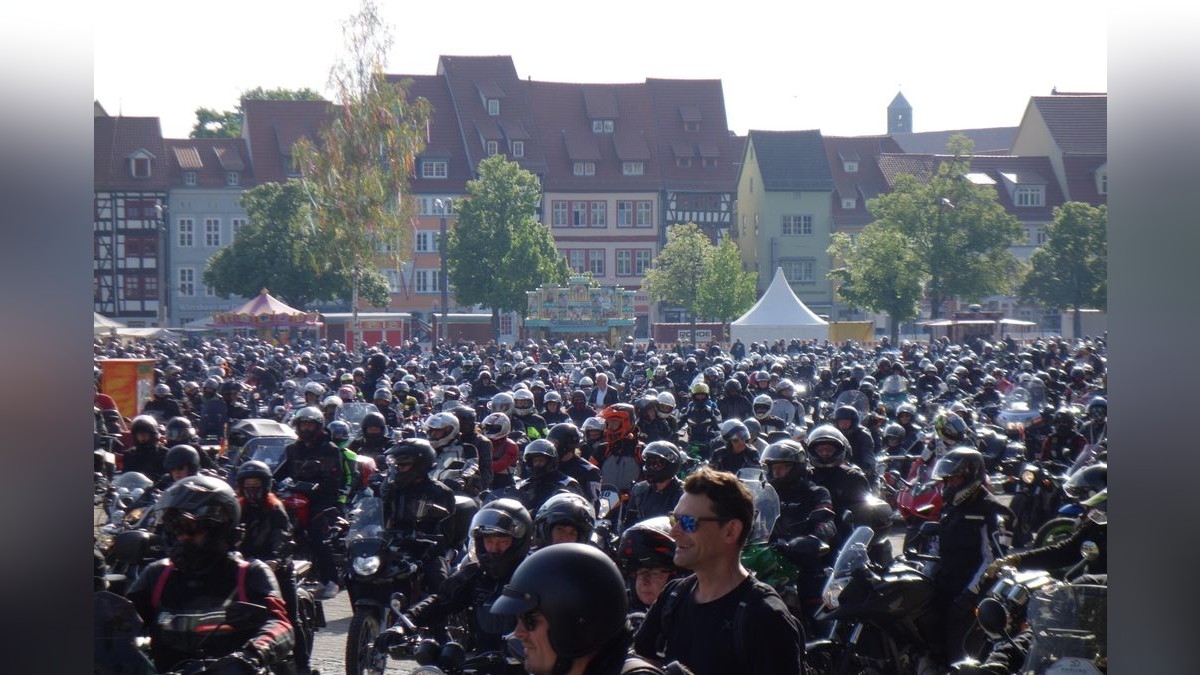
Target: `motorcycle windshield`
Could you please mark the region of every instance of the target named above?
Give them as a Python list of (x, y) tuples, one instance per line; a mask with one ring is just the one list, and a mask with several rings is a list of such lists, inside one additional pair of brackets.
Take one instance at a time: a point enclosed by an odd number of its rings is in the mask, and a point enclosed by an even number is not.
[(153, 481), (143, 474), (139, 472), (124, 472), (114, 478), (111, 484), (113, 488), (125, 488), (130, 491), (138, 489), (146, 490), (155, 484)]
[(286, 448), (293, 440), (282, 437), (255, 438), (248, 442), (238, 458), (237, 463), (254, 460), (264, 462), (274, 474), (284, 459)]
[(350, 426), (351, 432), (351, 436), (357, 436), (360, 428), (363, 417), (370, 412), (379, 412), (378, 408), (372, 403), (360, 402), (350, 402), (344, 404), (338, 408), (335, 419), (344, 421)]
[(1009, 412), (1027, 412), (1031, 409), (1032, 397), (1031, 393), (1025, 387), (1016, 387), (1008, 393), (1004, 401), (1003, 410)]
[(748, 540), (748, 544), (759, 544), (767, 542), (780, 512), (780, 504), (778, 494), (770, 484), (765, 481), (762, 469), (747, 467), (738, 471), (738, 478), (750, 492), (753, 498), (754, 508), (754, 518), (751, 525), (751, 530)]
[(891, 375), (883, 379), (880, 388), (881, 395), (896, 395), (903, 394), (907, 388), (907, 382), (902, 376), (896, 375)]
[(1072, 584), (1058, 584), (1051, 587), (1040, 589), (1030, 598), (1026, 614), (1034, 635), (1022, 673), (1037, 674), (1083, 674), (1100, 673), (1107, 665), (1107, 586)]
[(382, 538), (384, 529), (383, 510), (383, 503), (380, 498), (372, 496), (365, 496), (358, 500), (349, 515), (350, 523), (345, 540), (348, 545), (353, 542), (366, 539)]
[(856, 390), (847, 390), (838, 396), (834, 403), (834, 409), (844, 405), (851, 405), (859, 412), (860, 420), (865, 418), (870, 411), (870, 406), (869, 401), (866, 395), (860, 391)]
[(854, 570), (866, 565), (869, 558), (868, 554), (869, 546), (874, 535), (874, 531), (870, 527), (860, 526), (854, 530), (844, 543), (835, 562), (830, 580), (848, 578)]

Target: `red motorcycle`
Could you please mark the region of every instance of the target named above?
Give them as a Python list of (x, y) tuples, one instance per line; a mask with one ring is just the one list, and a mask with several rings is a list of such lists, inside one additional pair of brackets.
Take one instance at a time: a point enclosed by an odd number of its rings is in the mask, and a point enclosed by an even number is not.
[(942, 503), (941, 484), (928, 478), (936, 459), (927, 461), (919, 457), (912, 464), (908, 481), (901, 477), (897, 471), (889, 471), (884, 480), (897, 489), (896, 504), (906, 528), (904, 548), (907, 549), (909, 541), (915, 537), (923, 522), (939, 522)]

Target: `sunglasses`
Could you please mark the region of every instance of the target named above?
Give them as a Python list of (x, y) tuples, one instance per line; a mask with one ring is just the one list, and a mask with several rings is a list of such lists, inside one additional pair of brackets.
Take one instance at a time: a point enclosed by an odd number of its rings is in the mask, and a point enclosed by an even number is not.
[(177, 535), (195, 535), (207, 531), (211, 524), (187, 515), (176, 513), (168, 513), (164, 519), (164, 526), (168, 532)]
[(723, 523), (728, 521), (728, 518), (712, 517), (700, 517), (689, 515), (680, 515), (672, 512), (667, 515), (672, 528), (677, 525), (685, 533), (695, 533), (698, 529), (700, 523), (708, 521)]
[(536, 610), (531, 610), (531, 611), (519, 614), (518, 619), (525, 631), (532, 632), (537, 629), (541, 622), (541, 613)]

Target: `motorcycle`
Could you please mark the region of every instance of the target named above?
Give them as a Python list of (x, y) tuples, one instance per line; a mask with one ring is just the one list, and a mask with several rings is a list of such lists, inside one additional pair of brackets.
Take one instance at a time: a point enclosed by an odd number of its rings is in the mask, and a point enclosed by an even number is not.
[(822, 594), (823, 604), (816, 614), (817, 622), (831, 622), (829, 638), (807, 642), (806, 653), (820, 672), (843, 673), (916, 673), (919, 660), (942, 640), (942, 617), (934, 604), (933, 581), (901, 557), (884, 566), (870, 561), (869, 549), (875, 534), (870, 527), (859, 527), (847, 538), (840, 551)]
[(345, 421), (350, 427), (350, 437), (353, 438), (360, 435), (361, 422), (364, 416), (371, 412), (380, 412), (378, 408), (372, 403), (352, 401), (338, 407), (335, 419)]
[(882, 381), (880, 388), (880, 401), (887, 410), (889, 419), (895, 420), (897, 408), (901, 405), (907, 403), (915, 404), (915, 399), (907, 392), (908, 384), (907, 380), (899, 375), (890, 375)]
[[(347, 632), (345, 659), (347, 675), (382, 675), (386, 667), (388, 653), (375, 649), (375, 642), (380, 633), (402, 621), (402, 609), (421, 598), (421, 557), (425, 550), (436, 542), (412, 537), (392, 536), (384, 529), (383, 502), (379, 497), (363, 494), (351, 514), (351, 525), (346, 537), (349, 567), (345, 574), (345, 585), (354, 611)], [(440, 506), (426, 503), (424, 510), (437, 509), (448, 515)], [(419, 517), (424, 520), (434, 514), (423, 513)]]
[(1059, 463), (1050, 461), (1029, 462), (1022, 466), (1019, 479), (1010, 506), (1015, 516), (1013, 527), (1013, 544), (1017, 547), (1027, 546), (1039, 528), (1051, 518), (1059, 509), (1062, 499), (1061, 487), (1065, 479), (1063, 473), (1067, 467)]

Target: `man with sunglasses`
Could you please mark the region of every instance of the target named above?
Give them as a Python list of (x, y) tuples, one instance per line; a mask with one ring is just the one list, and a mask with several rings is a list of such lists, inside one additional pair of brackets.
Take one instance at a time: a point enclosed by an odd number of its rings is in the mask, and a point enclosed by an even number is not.
[(689, 476), (684, 484), (684, 493), (670, 515), (672, 525), (670, 533), (676, 544), (674, 563), (693, 572), (690, 576), (670, 581), (648, 613), (636, 635), (634, 644), (637, 654), (665, 662), (677, 660), (698, 675), (725, 673), (800, 673), (804, 671), (803, 632), (777, 593), (769, 586), (753, 578), (741, 564), (739, 555), (748, 537), (754, 515), (753, 498), (735, 475), (705, 467)]

